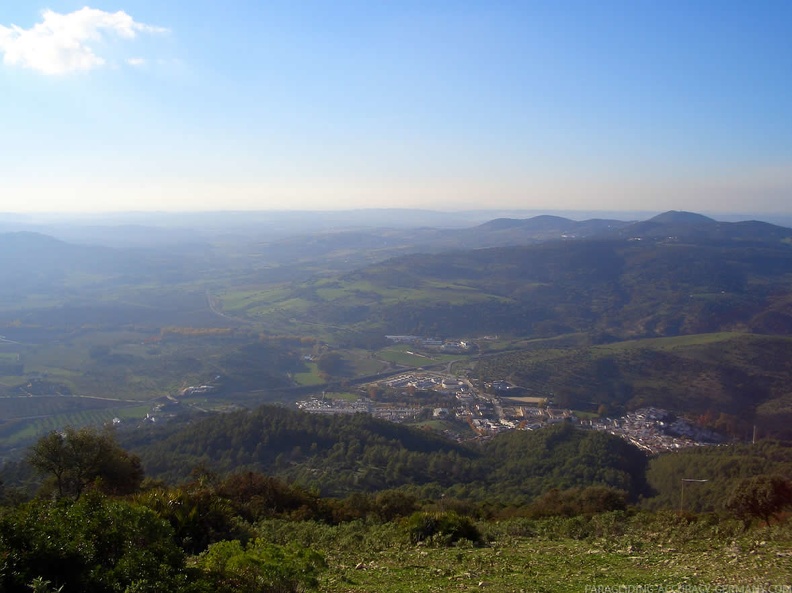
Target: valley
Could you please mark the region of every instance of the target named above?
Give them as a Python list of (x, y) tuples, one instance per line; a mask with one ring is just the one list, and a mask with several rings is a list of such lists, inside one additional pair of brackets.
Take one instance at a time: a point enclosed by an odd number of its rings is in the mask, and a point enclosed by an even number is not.
[[(557, 217), (494, 220), (469, 229), (324, 230), (314, 235), (278, 236), (263, 244), (250, 224), (233, 240), (216, 229), (174, 233), (162, 246), (76, 245), (26, 231), (2, 235), (4, 260), (0, 298), (0, 452), (12, 456), (41, 434), (61, 426), (114, 422), (120, 426), (278, 402), (290, 405), (316, 397), (351, 401), (382, 388), (406, 421), (426, 422), (434, 410), (455, 407), (445, 400), (416, 405), (414, 394), (367, 378), (432, 367), (470, 386), (506, 381), (576, 418), (619, 416), (647, 406), (662, 408), (731, 438), (744, 438), (757, 424), (761, 435), (789, 437), (789, 350), (792, 333), (791, 229), (755, 222), (720, 223), (703, 216), (669, 213), (641, 222), (607, 220), (577, 222)], [(507, 426), (533, 425), (529, 405), (516, 414), (475, 418), (472, 411), (454, 418), (458, 435), (493, 433)], [(478, 249), (463, 251), (449, 242), (463, 236)], [(391, 236), (377, 250), (366, 237)], [(425, 252), (402, 256), (406, 249)]]

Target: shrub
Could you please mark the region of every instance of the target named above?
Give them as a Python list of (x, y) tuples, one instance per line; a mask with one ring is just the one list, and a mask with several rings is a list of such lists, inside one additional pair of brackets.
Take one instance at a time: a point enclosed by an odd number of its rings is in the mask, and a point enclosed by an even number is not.
[(784, 476), (776, 475), (761, 475), (741, 480), (734, 489), (725, 507), (747, 522), (752, 518), (761, 518), (769, 527), (772, 519), (776, 518), (783, 510), (792, 506), (792, 482)]
[(238, 540), (214, 543), (196, 559), (196, 567), (205, 573), (205, 577), (212, 583), (215, 593), (295, 593), (309, 589), (315, 589), (318, 585), (316, 576), (326, 565), (324, 559), (315, 551), (299, 546), (280, 546), (257, 540), (244, 547)]
[(406, 520), (405, 527), (411, 542), (415, 543), (427, 541), (449, 545), (462, 540), (468, 540), (476, 544), (482, 543), (482, 535), (470, 518), (462, 516), (453, 511), (446, 512), (415, 512)]

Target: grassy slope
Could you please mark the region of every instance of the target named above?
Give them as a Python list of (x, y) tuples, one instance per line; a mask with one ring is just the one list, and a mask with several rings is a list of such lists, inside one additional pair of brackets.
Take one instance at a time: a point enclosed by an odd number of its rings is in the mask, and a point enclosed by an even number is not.
[(491, 590), (507, 592), (540, 591), (548, 593), (579, 592), (596, 587), (651, 586), (656, 590), (681, 590), (681, 587), (787, 585), (792, 577), (792, 565), (786, 560), (792, 548), (792, 535), (786, 527), (762, 528), (747, 532), (733, 522), (708, 525), (702, 518), (689, 524), (673, 514), (641, 515), (631, 518), (610, 513), (590, 519), (550, 520), (540, 522), (513, 521), (480, 525), (490, 543), (484, 547), (453, 547), (413, 546), (402, 540), (396, 525), (368, 526), (349, 524), (333, 527), (267, 522), (258, 527), (264, 538), (280, 543), (297, 542), (314, 547), (327, 558), (328, 569), (321, 577), (320, 590), (329, 593), (358, 593), (378, 591), (389, 593)]
[(342, 593), (379, 591), (389, 593), (492, 590), (506, 592), (542, 591), (548, 593), (562, 592), (579, 593), (589, 587), (642, 586), (676, 590), (678, 586), (757, 585), (762, 583), (787, 584), (792, 576), (788, 563), (779, 563), (777, 554), (788, 554), (791, 541), (759, 548), (761, 554), (729, 554), (733, 547), (727, 542), (701, 542), (704, 546), (687, 546), (681, 550), (675, 543), (642, 545), (638, 550), (630, 544), (612, 547), (573, 540), (540, 540), (525, 538), (512, 538), (492, 547), (480, 549), (408, 548), (359, 553), (339, 552), (330, 554), (331, 569), (324, 577), (324, 591)]

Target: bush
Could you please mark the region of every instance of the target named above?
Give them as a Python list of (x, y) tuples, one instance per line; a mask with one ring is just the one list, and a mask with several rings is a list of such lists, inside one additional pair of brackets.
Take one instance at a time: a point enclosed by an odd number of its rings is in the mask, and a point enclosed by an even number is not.
[(271, 519), (256, 524), (256, 531), (260, 540), (279, 545), (296, 544), (323, 552), (330, 552), (340, 550), (366, 550), (370, 552), (383, 550), (395, 545), (404, 544), (404, 531), (395, 523), (371, 523), (360, 520), (334, 525), (313, 521), (303, 521), (297, 522), (280, 519)]
[(792, 481), (783, 476), (777, 475), (761, 475), (741, 480), (734, 489), (725, 507), (747, 522), (753, 518), (761, 518), (769, 527), (772, 519), (776, 518), (782, 511), (792, 506)]
[(528, 509), (528, 516), (534, 518), (558, 516), (574, 517), (580, 515), (590, 516), (599, 513), (622, 510), (626, 509), (627, 492), (606, 486), (591, 486), (584, 488), (573, 488), (565, 490), (552, 489), (532, 502)]
[(416, 512), (405, 521), (405, 528), (413, 544), (426, 541), (445, 545), (449, 545), (462, 540), (468, 540), (475, 544), (480, 544), (482, 540), (481, 534), (470, 518), (462, 516), (453, 511), (432, 513), (428, 512)]
[(326, 565), (324, 560), (318, 553), (300, 546), (278, 546), (258, 540), (244, 547), (238, 540), (220, 542), (213, 544), (196, 559), (196, 566), (212, 584), (214, 593), (294, 593), (316, 588), (318, 584), (316, 576)]

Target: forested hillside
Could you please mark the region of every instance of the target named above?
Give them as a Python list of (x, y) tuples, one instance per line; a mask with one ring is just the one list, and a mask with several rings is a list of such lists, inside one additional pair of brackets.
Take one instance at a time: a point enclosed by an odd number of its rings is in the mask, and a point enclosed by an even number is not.
[[(35, 467), (54, 477), (45, 490), (62, 496), (96, 489), (113, 494), (132, 492), (139, 488), (144, 474), (156, 484), (212, 483), (241, 505), (255, 504), (259, 512), (291, 512), (301, 508), (315, 517), (375, 512), (374, 499), (399, 495), (387, 504), (412, 504), (420, 500), (451, 505), (488, 515), (501, 513), (541, 516), (545, 514), (582, 512), (587, 504), (602, 508), (622, 508), (625, 502), (653, 510), (678, 508), (683, 480), (689, 482), (685, 505), (686, 510), (723, 512), (741, 480), (754, 477), (792, 474), (792, 447), (786, 442), (762, 440), (754, 444), (735, 444), (692, 448), (651, 456), (616, 436), (563, 424), (535, 431), (510, 431), (485, 441), (461, 445), (430, 431), (414, 429), (361, 415), (323, 416), (291, 411), (280, 407), (265, 406), (252, 412), (245, 411), (117, 435), (128, 454), (116, 444), (111, 432), (94, 438), (88, 429), (49, 434), (24, 461), (6, 465), (1, 476), (6, 494), (30, 486)], [(85, 464), (78, 474), (53, 472), (53, 467), (69, 467), (69, 456), (57, 461), (48, 451), (78, 437), (90, 445), (92, 438), (102, 446), (84, 450), (88, 455), (100, 454), (98, 465)], [(350, 507), (325, 507), (318, 497), (349, 501)], [(250, 500), (249, 488), (261, 490), (256, 496), (266, 496), (269, 502)], [(259, 475), (249, 484), (234, 476)]]
[(645, 494), (645, 454), (619, 438), (602, 433), (582, 431), (566, 425), (535, 432), (519, 431), (501, 435), (481, 444), (461, 445), (430, 431), (415, 429), (359, 415), (321, 416), (266, 406), (255, 411), (233, 413), (212, 418), (178, 429), (174, 427), (125, 436), (123, 443), (140, 455), (149, 476), (183, 480), (194, 467), (201, 466), (220, 473), (243, 469), (259, 471), (289, 479), (327, 495), (339, 496), (354, 492), (370, 492), (407, 486), (421, 492), (445, 493), (464, 499), (504, 504), (524, 504), (548, 490), (603, 485), (625, 491), (634, 499)]
[[(685, 510), (697, 512), (719, 512), (726, 508), (729, 499), (741, 480), (755, 476), (767, 475), (792, 476), (792, 446), (789, 442), (763, 441), (754, 444), (737, 444), (728, 446), (693, 448), (654, 457), (648, 464), (647, 479), (653, 496), (645, 500), (646, 506), (653, 509), (676, 508), (682, 503)], [(690, 481), (682, 497), (682, 479)]]

